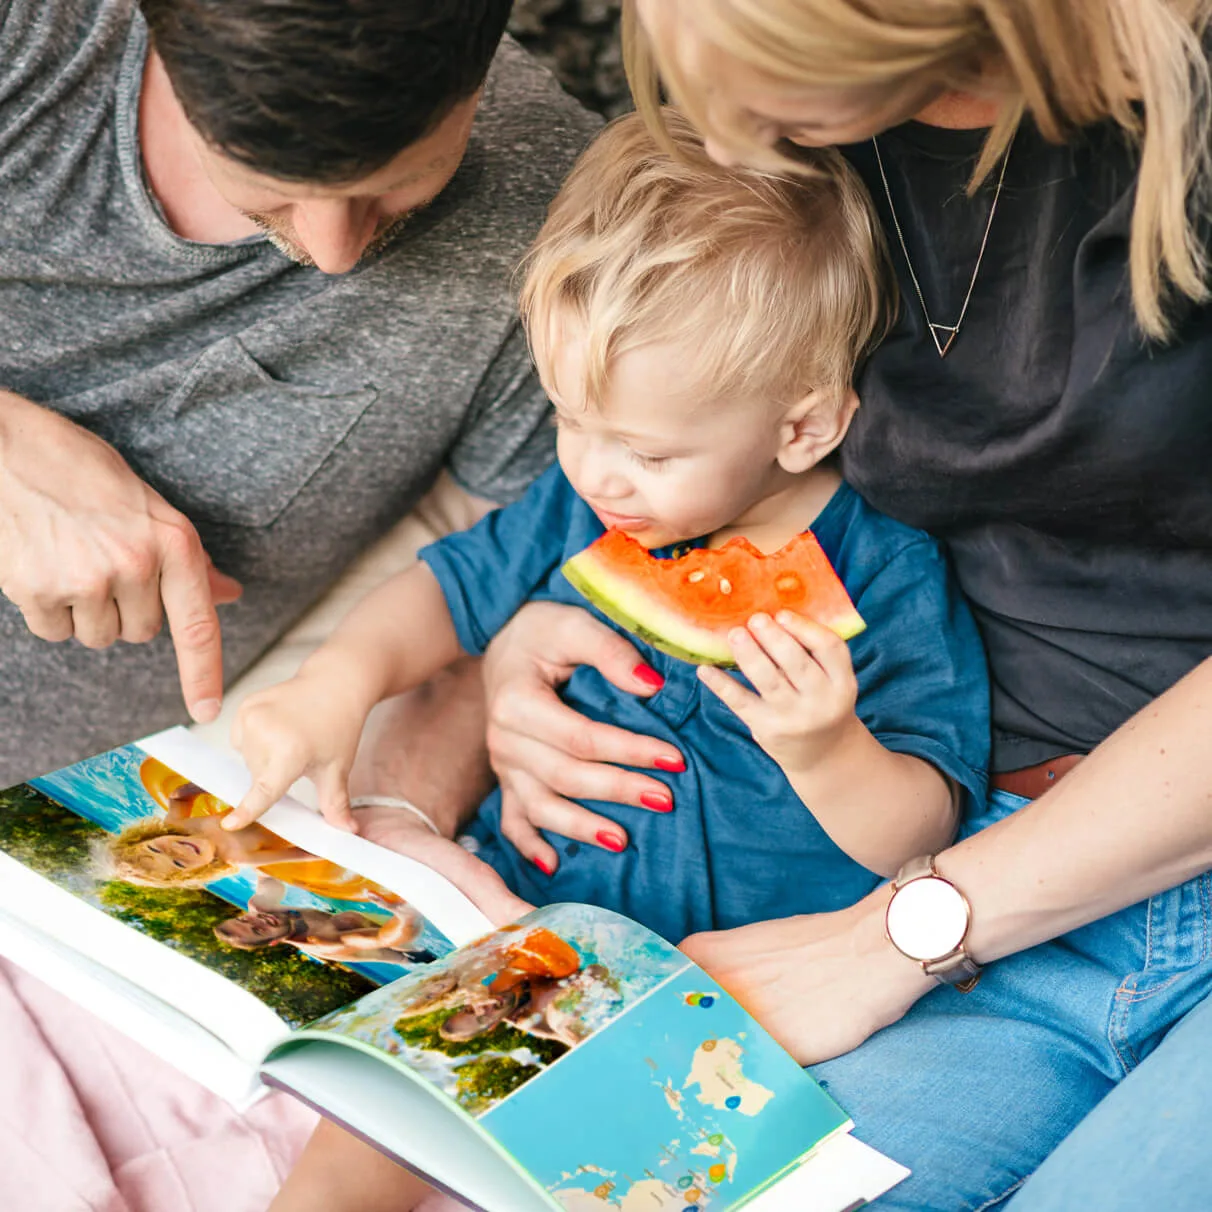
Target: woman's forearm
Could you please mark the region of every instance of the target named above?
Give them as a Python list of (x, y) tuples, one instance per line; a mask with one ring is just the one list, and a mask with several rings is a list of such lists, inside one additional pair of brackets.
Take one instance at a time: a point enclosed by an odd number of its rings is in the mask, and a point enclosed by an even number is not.
[(955, 882), (972, 903), (973, 919), (966, 946), (983, 963), (1036, 944), (1121, 909), (1212, 868), (1212, 663), (1209, 659), (1119, 729), (1047, 795), (938, 856), (938, 871)]

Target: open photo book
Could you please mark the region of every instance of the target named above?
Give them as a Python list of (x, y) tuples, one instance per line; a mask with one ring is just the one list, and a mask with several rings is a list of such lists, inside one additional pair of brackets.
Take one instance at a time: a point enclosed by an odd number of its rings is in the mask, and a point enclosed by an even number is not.
[(848, 1116), (734, 1000), (671, 944), (618, 914), (585, 905), (549, 905), (497, 930), (461, 892), (424, 865), (328, 826), (318, 815), (288, 798), (244, 831), (222, 831), (220, 820), (249, 784), (246, 770), (180, 729), (173, 729), (0, 792), (0, 952), (239, 1107), (270, 1087), (285, 1089), (469, 1206), (491, 1212), (648, 1212), (692, 1208), (846, 1212), (874, 1199), (909, 1172), (853, 1137)]

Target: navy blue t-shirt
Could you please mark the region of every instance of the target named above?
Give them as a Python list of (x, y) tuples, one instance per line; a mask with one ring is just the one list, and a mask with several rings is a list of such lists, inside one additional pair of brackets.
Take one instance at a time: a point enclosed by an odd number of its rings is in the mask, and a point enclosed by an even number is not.
[[(585, 806), (625, 826), (632, 842), (618, 855), (547, 833), (562, 860), (554, 877), (543, 876), (500, 835), (500, 791), (487, 799), (468, 832), (480, 842), (480, 853), (522, 897), (539, 904), (564, 901), (599, 904), (626, 914), (675, 942), (696, 931), (846, 907), (881, 880), (838, 849), (740, 719), (698, 680), (693, 665), (666, 655), (629, 636), (645, 660), (665, 678), (664, 688), (646, 700), (618, 690), (591, 667), (578, 668), (561, 693), (568, 705), (587, 717), (667, 740), (685, 756), (687, 772), (663, 777), (675, 800), (674, 812), (663, 814), (624, 805), (587, 801)], [(927, 535), (877, 513), (849, 486), (841, 485), (811, 527), (869, 626), (849, 643), (858, 683), (858, 716), (887, 749), (921, 757), (961, 785), (975, 804), (984, 801), (989, 743), (989, 691), (984, 654), (972, 619), (937, 544)], [(447, 537), (420, 552), (443, 588), (461, 644), (469, 653), (478, 654), (526, 601), (547, 600), (580, 605), (619, 631), (567, 583), (560, 566), (603, 534), (603, 527), (556, 466), (543, 475), (520, 501), (490, 514), (471, 530)]]
[[(1067, 752), (1087, 753), (1212, 653), (1212, 307), (1171, 300), (1175, 339), (1165, 345), (1144, 341), (1133, 317), (1128, 265), (1137, 165), (1137, 150), (1113, 123), (1089, 127), (1056, 145), (1025, 118), (1010, 151), (996, 214), (988, 224), (999, 171), (970, 199), (965, 190), (987, 132), (907, 123), (878, 136), (893, 214), (871, 141), (842, 149), (865, 179), (883, 223), (902, 290), (897, 324), (868, 361), (857, 384), (862, 403), (842, 447), (844, 474), (878, 508), (941, 539), (982, 632), (992, 675), (993, 768), (1017, 770)], [(938, 358), (918, 296), (919, 287), (932, 321), (950, 324), (960, 315), (977, 260), (981, 267), (961, 329), (945, 359)]]

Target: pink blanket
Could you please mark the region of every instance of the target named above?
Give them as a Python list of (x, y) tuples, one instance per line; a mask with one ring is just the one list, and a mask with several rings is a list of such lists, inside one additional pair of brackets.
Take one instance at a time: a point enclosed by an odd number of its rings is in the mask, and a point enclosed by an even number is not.
[(263, 1212), (314, 1126), (314, 1115), (286, 1095), (272, 1094), (243, 1115), (19, 969), (0, 960), (0, 1207), (8, 1212)]

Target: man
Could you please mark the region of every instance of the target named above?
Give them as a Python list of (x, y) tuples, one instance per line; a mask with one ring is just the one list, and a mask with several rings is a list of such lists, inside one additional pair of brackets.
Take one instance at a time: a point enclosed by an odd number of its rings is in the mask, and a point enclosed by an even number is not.
[(517, 495), (551, 456), (545, 405), (514, 318), (510, 275), (558, 182), (595, 124), (512, 44), (488, 68), (508, 16), (509, 0), (142, 0), (140, 14), (129, 0), (0, 0), (0, 586), (0, 786), (184, 718), (211, 719), (219, 712), (223, 680), (246, 667), (312, 602), (354, 554), (414, 504), (444, 465), (474, 498), (497, 503)]

